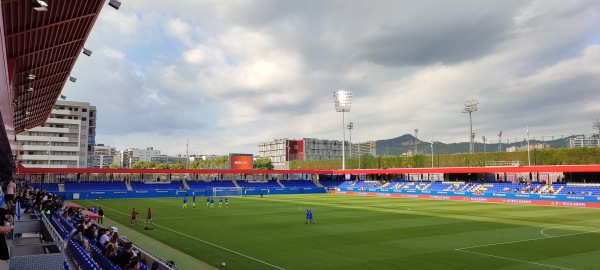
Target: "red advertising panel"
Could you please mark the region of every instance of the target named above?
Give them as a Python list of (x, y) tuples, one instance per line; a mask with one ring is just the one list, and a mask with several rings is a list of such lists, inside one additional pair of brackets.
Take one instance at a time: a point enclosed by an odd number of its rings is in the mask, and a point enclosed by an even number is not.
[(245, 169), (249, 170), (253, 169), (253, 155), (251, 154), (230, 154), (229, 157), (230, 165), (230, 169)]

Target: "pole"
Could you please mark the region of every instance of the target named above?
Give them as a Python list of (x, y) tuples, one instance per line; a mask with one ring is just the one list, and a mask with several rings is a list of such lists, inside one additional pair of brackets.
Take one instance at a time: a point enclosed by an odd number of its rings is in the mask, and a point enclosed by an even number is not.
[(345, 112), (342, 111), (343, 118), (342, 125), (343, 134), (342, 149), (342, 170), (345, 170)]
[(469, 112), (470, 124), (470, 145), (469, 150), (470, 148), (470, 153), (473, 153), (474, 151), (474, 141), (472, 127), (472, 112)]
[(188, 169), (189, 161), (189, 139), (187, 139), (186, 144), (186, 169)]
[(528, 166), (531, 166), (530, 161), (531, 161), (530, 158), (530, 151), (529, 134), (529, 130), (527, 125), (527, 150), (528, 162)]
[(434, 159), (433, 144), (433, 135), (431, 138), (431, 152), (432, 168), (434, 167)]
[(418, 129), (414, 129), (415, 133), (415, 151), (414, 155), (416, 156), (418, 151), (418, 131), (419, 131)]
[(359, 140), (358, 147), (358, 169), (361, 169), (361, 150), (360, 152), (361, 148), (360, 142)]

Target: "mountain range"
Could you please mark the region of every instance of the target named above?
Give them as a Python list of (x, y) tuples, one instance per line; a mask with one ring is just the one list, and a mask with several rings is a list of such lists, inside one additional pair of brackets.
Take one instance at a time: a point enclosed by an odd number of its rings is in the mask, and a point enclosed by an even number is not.
[[(378, 155), (393, 156), (406, 155), (415, 151), (415, 141), (417, 142), (417, 150), (418, 154), (431, 155), (431, 142), (429, 141), (415, 140), (415, 135), (405, 134), (403, 135), (392, 139), (376, 140), (376, 150)], [(446, 154), (469, 153), (469, 142), (451, 143), (447, 144), (439, 141), (434, 141), (434, 154)], [(529, 140), (530, 145), (542, 143), (550, 145), (551, 148), (569, 148), (569, 139), (576, 137), (578, 135), (572, 135), (572, 136), (551, 140)], [(502, 142), (501, 151), (505, 152), (507, 148), (514, 147), (512, 146), (519, 147), (526, 145), (527, 141), (519, 141), (506, 144)], [(499, 152), (499, 143), (485, 143), (485, 152)], [(474, 148), (475, 152), (484, 152), (484, 144), (481, 142), (474, 142)]]

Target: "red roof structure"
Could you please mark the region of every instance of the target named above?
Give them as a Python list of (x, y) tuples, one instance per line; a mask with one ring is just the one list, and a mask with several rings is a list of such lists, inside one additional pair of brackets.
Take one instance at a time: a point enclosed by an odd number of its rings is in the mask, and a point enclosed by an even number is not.
[(43, 0), (48, 4), (47, 11), (38, 11), (34, 8), (38, 2), (34, 0), (1, 0), (5, 46), (5, 53), (7, 61), (9, 80), (9, 84), (14, 92), (13, 96), (14, 116), (14, 129), (15, 133), (43, 124), (50, 114), (66, 82), (69, 78), (76, 61), (81, 54), (86, 40), (106, 0)]

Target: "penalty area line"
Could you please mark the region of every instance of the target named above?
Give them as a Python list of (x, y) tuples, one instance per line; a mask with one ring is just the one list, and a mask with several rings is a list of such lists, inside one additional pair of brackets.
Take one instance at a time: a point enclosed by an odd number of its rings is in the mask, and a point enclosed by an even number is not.
[(272, 267), (277, 269), (286, 270), (283, 268), (263, 261), (244, 254), (234, 251), (224, 247), (222, 247), (213, 243), (182, 233), (166, 227), (159, 225), (154, 225), (163, 228), (172, 232), (189, 238), (218, 248), (235, 254), (255, 261)]

